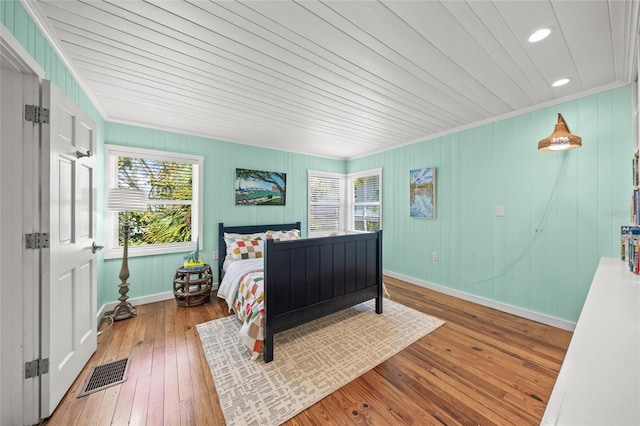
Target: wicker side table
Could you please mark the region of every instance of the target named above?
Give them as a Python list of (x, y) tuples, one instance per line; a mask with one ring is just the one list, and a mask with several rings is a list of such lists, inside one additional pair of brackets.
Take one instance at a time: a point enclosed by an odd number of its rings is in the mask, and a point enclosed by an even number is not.
[(203, 268), (199, 270), (191, 270), (183, 268), (177, 269), (173, 282), (174, 295), (179, 306), (194, 306), (202, 304), (208, 301), (212, 290), (212, 272), (209, 264), (205, 264)]

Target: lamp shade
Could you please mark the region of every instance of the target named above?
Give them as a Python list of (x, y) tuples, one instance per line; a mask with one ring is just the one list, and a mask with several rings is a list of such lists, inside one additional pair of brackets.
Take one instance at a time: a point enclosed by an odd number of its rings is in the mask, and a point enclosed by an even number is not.
[(110, 188), (107, 195), (107, 199), (105, 208), (109, 211), (146, 211), (148, 207), (146, 193), (140, 190), (125, 188)]
[(539, 151), (559, 151), (577, 148), (582, 146), (581, 137), (571, 134), (569, 129), (564, 119), (560, 113), (558, 113), (558, 120), (553, 133), (549, 136), (539, 141), (538, 148)]

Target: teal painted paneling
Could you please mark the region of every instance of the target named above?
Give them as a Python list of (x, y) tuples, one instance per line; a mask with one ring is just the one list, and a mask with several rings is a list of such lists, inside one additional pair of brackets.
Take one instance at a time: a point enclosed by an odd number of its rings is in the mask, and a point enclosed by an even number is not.
[[(217, 223), (221, 221), (234, 224), (303, 221), (303, 232), (306, 226), (306, 173), (308, 169), (340, 172), (383, 168), (384, 269), (569, 321), (577, 320), (600, 256), (618, 256), (619, 226), (628, 223), (630, 186), (629, 165), (633, 149), (632, 88), (625, 87), (345, 163), (340, 161), (270, 150), (161, 131), (104, 122), (92, 104), (18, 0), (0, 1), (0, 20), (44, 69), (47, 77), (97, 122), (98, 158), (102, 158), (105, 140), (114, 144), (203, 155), (205, 159), (205, 225), (203, 241), (208, 262), (217, 246)], [(283, 207), (235, 207), (233, 191), (236, 167), (287, 172), (287, 205)], [(182, 256), (173, 254), (130, 259), (131, 298), (171, 291), (172, 275)], [(409, 218), (408, 170), (428, 166), (437, 166), (437, 218), (433, 220)], [(565, 153), (541, 153), (536, 150), (537, 141), (552, 132), (557, 112), (561, 112), (572, 130), (583, 138), (583, 148)], [(114, 301), (120, 260), (104, 261), (99, 255), (98, 306)], [(98, 241), (102, 239), (103, 162), (98, 160)], [(506, 217), (495, 217), (496, 205), (505, 205)], [(437, 262), (430, 261), (433, 250), (440, 254)]]
[[(309, 156), (219, 141), (200, 137), (113, 123), (106, 123), (105, 142), (110, 144), (191, 154), (204, 156), (204, 227), (201, 239), (203, 246), (201, 253), (207, 263), (214, 264), (213, 252), (218, 250), (218, 223), (223, 222), (232, 225), (279, 223), (302, 221), (302, 232), (306, 234), (307, 216), (307, 169), (322, 170), (344, 173), (346, 168), (344, 161)], [(283, 172), (287, 173), (287, 201), (285, 206), (235, 206), (235, 168), (245, 168)], [(131, 273), (129, 297), (138, 297), (172, 291), (172, 282), (176, 268), (182, 264), (184, 253), (130, 258), (129, 265)], [(103, 277), (113, 277), (108, 285), (101, 288), (97, 306), (114, 300), (114, 290), (121, 264), (121, 259), (104, 260)]]
[[(628, 86), (382, 153), (350, 161), (347, 169), (352, 172), (378, 167), (383, 167), (384, 269), (528, 310), (570, 321), (577, 321), (600, 256), (615, 257), (619, 255), (619, 234), (621, 225), (628, 224), (631, 187), (629, 168), (633, 147), (632, 87)], [(437, 167), (437, 219), (431, 220), (410, 218), (408, 211), (408, 170), (427, 166)], [(563, 153), (537, 152), (537, 141), (553, 132), (558, 112), (562, 113), (571, 130), (583, 138), (583, 148)], [(496, 217), (497, 205), (505, 206), (506, 216)], [(431, 261), (431, 251), (438, 251), (439, 261)]]
[[(96, 133), (98, 157), (96, 174), (98, 188), (103, 188), (103, 165), (101, 160), (103, 151), (104, 140), (103, 136), (104, 120), (64, 65), (19, 1), (15, 0), (2, 0), (0, 7), (3, 12), (0, 19), (3, 24), (45, 71), (45, 78), (52, 81), (69, 98), (90, 116), (95, 121), (97, 126)], [(105, 283), (102, 276), (102, 254), (98, 253), (98, 294), (109, 292), (112, 300), (114, 299), (112, 282)], [(97, 232), (96, 241), (101, 242), (103, 233), (102, 224), (103, 223), (102, 212), (103, 208), (102, 191), (99, 189), (97, 196)], [(103, 306), (100, 302), (100, 296), (98, 307)]]

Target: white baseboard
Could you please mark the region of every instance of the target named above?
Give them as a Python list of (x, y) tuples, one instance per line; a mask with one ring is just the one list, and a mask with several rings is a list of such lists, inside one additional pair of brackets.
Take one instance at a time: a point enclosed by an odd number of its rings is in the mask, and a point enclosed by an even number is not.
[[(175, 298), (173, 291), (171, 291), (135, 298), (131, 298), (127, 301), (134, 306), (136, 306), (168, 300)], [(101, 307), (97, 314), (97, 324), (99, 324), (105, 312), (112, 311), (119, 302), (115, 301), (106, 304)], [(218, 290), (218, 283), (214, 283), (212, 287), (212, 291)]]
[[(485, 306), (528, 319), (562, 329), (570, 331), (574, 331), (575, 327), (574, 323), (507, 304), (457, 290), (390, 271), (386, 270), (382, 273), (391, 277), (445, 294)], [(174, 298), (174, 293), (171, 291), (142, 297), (129, 299), (130, 303), (135, 306), (167, 300)], [(102, 306), (97, 316), (98, 325), (105, 312), (112, 310), (116, 306), (118, 302), (112, 302)], [(214, 282), (213, 290), (217, 290), (219, 284)]]
[(575, 323), (560, 319), (521, 308), (475, 295), (411, 277), (390, 271), (384, 270), (384, 275), (439, 292), (445, 294), (475, 303), (495, 309), (524, 318), (562, 329), (570, 331), (574, 331), (575, 327)]

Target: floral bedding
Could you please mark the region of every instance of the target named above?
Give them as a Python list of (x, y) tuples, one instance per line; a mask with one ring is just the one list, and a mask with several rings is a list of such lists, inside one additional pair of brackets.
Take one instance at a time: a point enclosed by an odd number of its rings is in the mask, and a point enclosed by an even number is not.
[(242, 324), (240, 331), (240, 341), (248, 350), (253, 360), (257, 359), (262, 350), (264, 338), (264, 272), (261, 270), (254, 272), (245, 274), (242, 278), (236, 295), (233, 309), (240, 320)]
[(237, 317), (241, 321), (240, 342), (247, 347), (252, 359), (257, 359), (262, 349), (264, 337), (264, 259), (260, 258), (251, 259), (231, 262), (228, 266), (218, 289), (217, 296), (226, 301), (230, 311), (234, 311)]
[(300, 231), (296, 229), (275, 231), (269, 230), (263, 233), (247, 234), (235, 234), (225, 233), (226, 253), (224, 268), (225, 272), (217, 293), (218, 297), (225, 299), (230, 310), (233, 310), (242, 323), (240, 334), (240, 341), (248, 350), (253, 360), (257, 359), (262, 350), (264, 339), (264, 260), (263, 256), (264, 240), (269, 239), (276, 241), (283, 241), (300, 239)]

